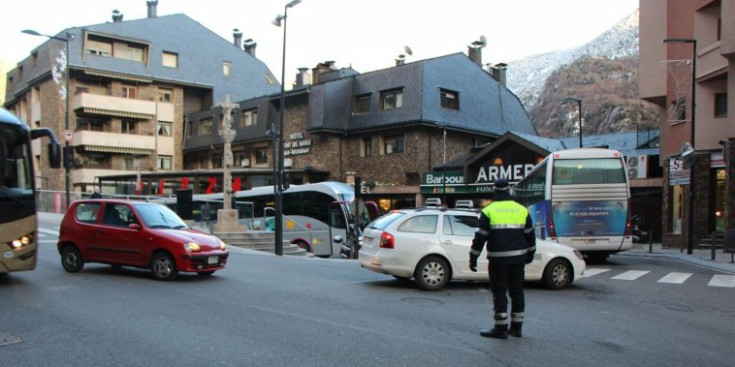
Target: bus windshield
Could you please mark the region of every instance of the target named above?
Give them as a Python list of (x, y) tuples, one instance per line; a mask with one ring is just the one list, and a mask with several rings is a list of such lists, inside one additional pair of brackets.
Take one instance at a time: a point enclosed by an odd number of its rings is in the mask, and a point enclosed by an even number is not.
[(30, 150), (28, 132), (20, 126), (5, 124), (0, 124), (0, 162), (3, 162), (0, 166), (0, 202), (23, 200), (32, 200), (34, 194), (32, 172), (30, 165)]
[(559, 159), (554, 162), (553, 173), (553, 185), (590, 184), (626, 184), (625, 173), (622, 160), (618, 158), (587, 158), (585, 159)]

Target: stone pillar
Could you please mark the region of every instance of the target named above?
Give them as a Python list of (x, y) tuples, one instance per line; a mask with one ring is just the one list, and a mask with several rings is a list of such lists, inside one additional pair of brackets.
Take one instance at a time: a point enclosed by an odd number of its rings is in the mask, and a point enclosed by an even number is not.
[(230, 101), (230, 96), (226, 95), (225, 103), (219, 105), (223, 110), (223, 116), (222, 127), (220, 130), (220, 135), (224, 140), (223, 163), (223, 209), (217, 210), (217, 221), (214, 227), (214, 233), (241, 232), (246, 231), (246, 227), (238, 224), (238, 214), (236, 209), (233, 209), (231, 204), (232, 198), (232, 178), (231, 171), (233, 163), (233, 155), (231, 145), (236, 133), (231, 127), (232, 111), (236, 105), (233, 105)]

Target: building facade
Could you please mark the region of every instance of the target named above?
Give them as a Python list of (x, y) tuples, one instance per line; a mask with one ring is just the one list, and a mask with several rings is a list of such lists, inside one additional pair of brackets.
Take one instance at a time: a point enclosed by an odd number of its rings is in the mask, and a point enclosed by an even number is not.
[(640, 61), (639, 98), (655, 103), (662, 110), (661, 133), (661, 164), (664, 172), (662, 214), (662, 243), (667, 246), (691, 249), (706, 241), (714, 233), (722, 233), (728, 229), (735, 229), (735, 179), (733, 165), (735, 137), (735, 117), (727, 112), (734, 103), (735, 76), (735, 0), (707, 0), (687, 1), (665, 0), (640, 0)]
[[(151, 172), (179, 170), (183, 169), (184, 118), (186, 114), (209, 109), (227, 96), (237, 100), (272, 94), (280, 90), (280, 86), (266, 65), (254, 57), (254, 44), (247, 44), (243, 50), (242, 33), (234, 29), (232, 42), (222, 39), (186, 15), (180, 14), (158, 17), (156, 0), (148, 0), (148, 18), (124, 21), (122, 13), (114, 11), (110, 22), (66, 29), (44, 42), (7, 74), (5, 107), (33, 127), (48, 127), (67, 140), (74, 151), (69, 183), (76, 196), (80, 192), (91, 192), (99, 177), (128, 172)], [(37, 144), (34, 148), (36, 171), (41, 178), (36, 181), (39, 189), (64, 190), (65, 176), (49, 169), (44, 146)], [(113, 187), (103, 187), (103, 193), (117, 193)]]
[[(535, 131), (520, 100), (473, 59), (461, 53), (408, 63), (400, 63), (394, 67), (363, 74), (350, 69), (336, 69), (331, 62), (320, 64), (311, 71), (311, 77), (296, 78), (306, 82), (296, 86), (285, 95), (284, 137), (284, 167), (288, 183), (294, 184), (331, 180), (353, 183), (359, 176), (366, 200), (375, 200), (384, 209), (422, 204), (421, 188), (424, 174), (445, 163), (458, 158), (510, 131), (534, 135)], [(243, 188), (272, 184), (272, 169), (275, 153), (272, 132), (279, 122), (279, 94), (268, 97), (241, 101), (233, 114), (233, 126), (237, 132), (232, 147), (235, 167), (244, 168), (233, 172), (234, 178)], [(222, 110), (215, 109), (188, 115), (184, 144), (185, 170), (203, 170), (221, 168), (222, 144), (219, 132)]]

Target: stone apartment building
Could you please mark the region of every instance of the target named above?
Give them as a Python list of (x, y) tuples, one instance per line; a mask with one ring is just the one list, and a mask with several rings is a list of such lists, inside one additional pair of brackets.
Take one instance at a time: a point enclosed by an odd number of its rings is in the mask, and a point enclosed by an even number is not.
[[(249, 40), (243, 44), (242, 33), (235, 28), (232, 41), (224, 40), (184, 14), (157, 16), (157, 0), (147, 0), (148, 17), (141, 19), (123, 20), (123, 14), (114, 10), (111, 22), (66, 29), (50, 37), (7, 74), (5, 107), (33, 127), (50, 127), (60, 137), (69, 136), (74, 155), (70, 175), (72, 192), (91, 192), (99, 177), (139, 171), (150, 172), (181, 170), (184, 166), (183, 144), (185, 115), (209, 109), (229, 96), (236, 101), (276, 93), (281, 87), (266, 65), (254, 57), (254, 43)], [(64, 190), (65, 175), (56, 170), (49, 170), (44, 147), (36, 143), (34, 150), (38, 189)], [(67, 74), (69, 90), (68, 130), (66, 126), (66, 78)], [(103, 192), (114, 193), (116, 188), (103, 186)]]
[[(332, 180), (354, 183), (356, 176), (361, 178), (366, 199), (376, 200), (385, 210), (396, 206), (421, 204), (420, 186), (423, 181), (423, 175), (450, 161), (469, 154), (472, 150), (510, 131), (535, 135), (535, 131), (519, 99), (477, 62), (481, 57), (477, 49), (471, 49), (474, 59), (460, 53), (409, 63), (402, 63), (390, 68), (363, 74), (349, 68), (338, 69), (330, 62), (321, 63), (311, 71), (310, 79), (306, 68), (299, 71), (297, 85), (285, 95), (284, 138), (285, 174), (289, 183), (294, 184)], [(272, 164), (275, 152), (269, 131), (278, 125), (280, 93), (267, 97), (241, 101), (233, 114), (233, 126), (237, 134), (232, 145), (235, 169), (232, 176), (244, 188), (273, 184)], [(222, 174), (209, 170), (222, 168), (222, 144), (219, 132), (222, 110), (215, 109), (188, 115), (184, 149), (184, 168), (188, 171), (187, 182), (196, 182), (200, 193), (211, 177), (195, 177), (197, 172), (217, 178)], [(175, 185), (181, 178), (169, 176), (164, 179), (163, 185)], [(218, 182), (212, 191), (219, 191), (222, 184)]]
[(660, 160), (664, 173), (663, 192), (662, 241), (665, 246), (691, 249), (706, 241), (712, 234), (735, 229), (735, 170), (732, 163), (735, 158), (735, 115), (727, 110), (734, 108), (735, 98), (735, 54), (735, 0), (704, 0), (688, 1), (666, 0), (640, 0), (640, 57), (639, 92), (640, 98), (656, 104), (662, 111), (660, 125)]

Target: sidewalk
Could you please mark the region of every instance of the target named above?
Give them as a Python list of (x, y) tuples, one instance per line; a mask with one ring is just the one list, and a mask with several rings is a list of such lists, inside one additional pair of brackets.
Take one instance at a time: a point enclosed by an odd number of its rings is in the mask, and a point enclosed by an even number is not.
[(712, 268), (733, 274), (735, 274), (735, 263), (731, 262), (732, 258), (732, 254), (726, 253), (721, 249), (716, 249), (714, 262), (712, 259), (712, 253), (711, 249), (693, 249), (692, 254), (687, 254), (687, 249), (669, 248), (665, 248), (659, 243), (653, 243), (652, 245), (646, 244), (633, 244), (633, 248), (627, 251), (622, 252), (613, 256), (642, 256), (667, 257), (700, 266)]

